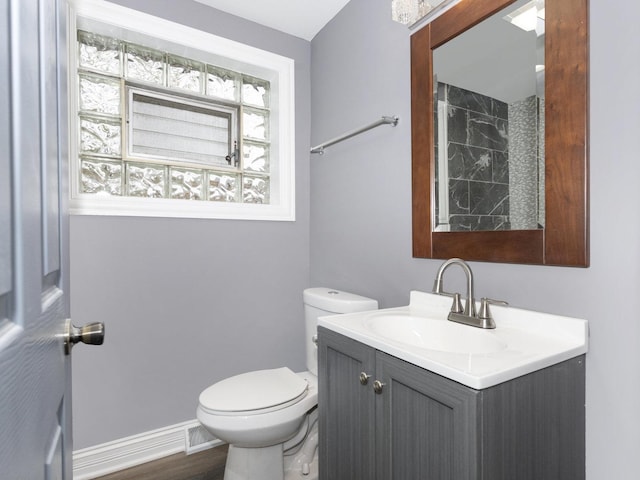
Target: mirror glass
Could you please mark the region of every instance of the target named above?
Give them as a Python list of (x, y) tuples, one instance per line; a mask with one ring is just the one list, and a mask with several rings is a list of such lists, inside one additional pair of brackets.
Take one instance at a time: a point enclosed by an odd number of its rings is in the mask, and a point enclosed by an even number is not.
[(433, 50), (435, 189), (434, 231), (536, 230), (545, 227), (544, 187), (545, 69), (545, 0), (519, 0)]

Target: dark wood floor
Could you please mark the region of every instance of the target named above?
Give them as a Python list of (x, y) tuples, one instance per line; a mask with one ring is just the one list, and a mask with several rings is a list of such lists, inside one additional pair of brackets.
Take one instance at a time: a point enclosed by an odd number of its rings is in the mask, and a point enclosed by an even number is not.
[(95, 480), (222, 480), (223, 478), (228, 446), (224, 445), (187, 456), (183, 453), (177, 454), (101, 477)]

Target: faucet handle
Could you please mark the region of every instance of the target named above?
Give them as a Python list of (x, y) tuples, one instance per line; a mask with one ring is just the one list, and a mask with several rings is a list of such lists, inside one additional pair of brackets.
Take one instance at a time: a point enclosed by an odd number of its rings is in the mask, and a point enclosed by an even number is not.
[(478, 314), (478, 318), (484, 321), (486, 325), (485, 329), (486, 328), (495, 328), (495, 323), (493, 320), (489, 307), (490, 304), (507, 306), (508, 302), (483, 297), (481, 299), (480, 310)]
[(462, 314), (464, 310), (463, 306), (462, 305), (461, 298), (459, 293), (454, 293), (453, 296), (453, 303), (451, 307), (451, 312), (453, 313), (457, 313)]

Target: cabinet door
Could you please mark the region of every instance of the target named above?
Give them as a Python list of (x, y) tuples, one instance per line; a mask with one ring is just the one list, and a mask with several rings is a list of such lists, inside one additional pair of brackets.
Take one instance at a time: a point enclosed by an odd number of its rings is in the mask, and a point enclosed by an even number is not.
[(476, 440), (479, 426), (477, 391), (380, 352), (377, 352), (376, 378), (384, 383), (383, 391), (376, 396), (377, 408), (376, 458), (377, 480), (478, 480), (478, 461), (480, 451)]
[[(367, 480), (374, 479), (375, 418), (374, 409), (375, 397), (372, 387), (375, 364), (375, 350), (369, 347), (325, 329), (319, 328), (319, 436), (320, 480)], [(359, 379), (361, 372), (372, 376), (364, 386)]]

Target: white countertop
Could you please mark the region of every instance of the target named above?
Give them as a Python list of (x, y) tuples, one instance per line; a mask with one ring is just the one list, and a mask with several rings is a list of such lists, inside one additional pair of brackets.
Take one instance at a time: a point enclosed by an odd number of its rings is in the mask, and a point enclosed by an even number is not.
[[(484, 389), (586, 353), (588, 349), (588, 326), (586, 320), (502, 306), (490, 306), (496, 325), (495, 329), (487, 330), (448, 321), (447, 317), (452, 303), (452, 298), (412, 290), (409, 306), (348, 314), (327, 316), (319, 318), (319, 325), (361, 342), (374, 348), (475, 389)], [(433, 332), (423, 346), (419, 341), (421, 336), (415, 332), (406, 332), (413, 341), (407, 343), (390, 338), (405, 334), (399, 330), (408, 328), (411, 322), (420, 326), (423, 337), (428, 337), (429, 332)], [(424, 318), (424, 325), (419, 324)]]

